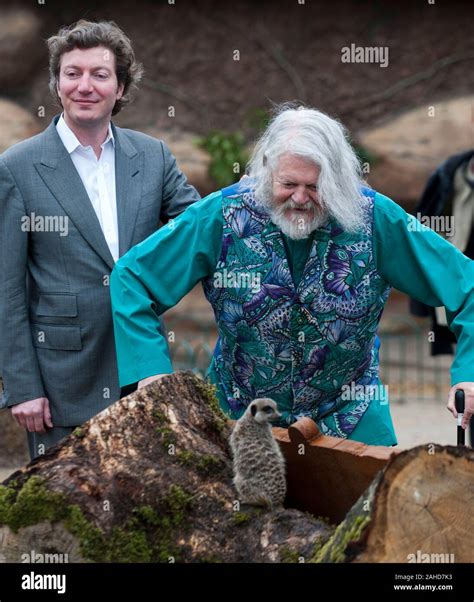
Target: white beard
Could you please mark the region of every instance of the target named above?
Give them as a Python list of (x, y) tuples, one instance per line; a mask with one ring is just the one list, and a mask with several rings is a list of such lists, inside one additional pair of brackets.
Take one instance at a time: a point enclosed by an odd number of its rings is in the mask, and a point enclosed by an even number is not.
[(290, 219), (285, 216), (286, 209), (297, 207), (297, 206), (291, 199), (278, 207), (272, 207), (270, 210), (270, 216), (274, 224), (278, 226), (285, 235), (292, 239), (298, 240), (306, 238), (316, 229), (326, 224), (328, 220), (328, 215), (325, 210), (311, 203), (312, 210), (304, 211), (294, 214)]

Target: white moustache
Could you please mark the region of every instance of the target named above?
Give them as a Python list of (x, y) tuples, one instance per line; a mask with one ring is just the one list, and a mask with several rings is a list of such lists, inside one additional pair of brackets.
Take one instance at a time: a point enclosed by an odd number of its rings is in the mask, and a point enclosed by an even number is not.
[(290, 209), (296, 209), (300, 210), (307, 211), (314, 209), (313, 201), (309, 201), (303, 205), (296, 203), (293, 199), (289, 199), (289, 200), (285, 202), (283, 206), (283, 210)]

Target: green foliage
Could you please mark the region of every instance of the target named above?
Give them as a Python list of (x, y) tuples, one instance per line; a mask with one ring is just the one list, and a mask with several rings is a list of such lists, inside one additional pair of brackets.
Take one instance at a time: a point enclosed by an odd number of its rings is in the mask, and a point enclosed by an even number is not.
[(214, 475), (223, 469), (224, 465), (220, 459), (215, 457), (208, 454), (203, 455), (198, 457), (197, 464), (196, 468), (203, 476)]
[(211, 410), (214, 416), (216, 429), (221, 432), (223, 432), (227, 425), (227, 417), (223, 412), (217, 398), (217, 389), (215, 385), (206, 380), (206, 381), (199, 380), (196, 384), (200, 394)]
[(80, 541), (80, 548), (82, 556), (92, 561), (101, 562), (105, 561), (107, 554), (107, 545), (102, 531), (87, 520), (78, 505), (72, 505), (68, 507), (68, 515), (64, 523), (66, 529)]
[(162, 442), (163, 446), (167, 449), (171, 445), (176, 444), (176, 435), (173, 430), (168, 427), (158, 427), (154, 430), (162, 437)]
[(241, 512), (234, 512), (233, 517), (233, 521), (236, 526), (241, 526), (249, 522), (250, 518), (250, 517), (247, 513)]
[(133, 514), (121, 527), (115, 526), (108, 532), (104, 532), (88, 520), (78, 505), (67, 505), (66, 496), (48, 490), (43, 479), (31, 476), (20, 489), (14, 481), (7, 486), (0, 486), (0, 525), (8, 525), (15, 533), (18, 529), (46, 521), (53, 523), (62, 521), (66, 529), (79, 540), (81, 553), (84, 559), (96, 562), (168, 562), (169, 557), (179, 558), (180, 549), (174, 541), (176, 529), (187, 530), (187, 513), (190, 508), (193, 497), (177, 485), (172, 485), (161, 501), (160, 515), (150, 506), (142, 506), (134, 509)]
[(155, 408), (155, 409), (152, 410), (151, 414), (153, 418), (160, 422), (169, 422), (169, 421), (165, 413)]
[(170, 516), (171, 524), (176, 527), (181, 526), (184, 524), (186, 513), (191, 504), (192, 496), (186, 492), (180, 487), (173, 484), (170, 488), (168, 495), (163, 499), (168, 509)]
[(301, 555), (300, 553), (294, 550), (291, 550), (289, 547), (285, 546), (282, 549), (280, 554), (281, 558), (281, 562), (286, 563), (298, 563)]
[(6, 524), (15, 532), (20, 528), (46, 521), (54, 522), (65, 518), (67, 514), (65, 507), (65, 499), (63, 495), (51, 492), (44, 485), (44, 481), (38, 477), (34, 476), (26, 481), (22, 488), (18, 492), (14, 485), (4, 486), (0, 486), (0, 524)]
[(370, 516), (357, 516), (353, 517), (348, 515), (345, 520), (341, 523), (328, 541), (322, 547), (318, 545), (315, 550), (315, 552), (311, 562), (329, 562), (340, 563), (345, 561), (346, 557), (346, 549), (350, 542), (359, 540), (364, 532), (366, 527), (370, 521)]
[(66, 528), (81, 541), (81, 552), (84, 557), (95, 562), (167, 562), (170, 557), (179, 558), (180, 550), (174, 541), (174, 532), (177, 528), (186, 529), (187, 525), (186, 515), (192, 501), (192, 496), (176, 485), (172, 485), (163, 500), (163, 509), (159, 515), (150, 505), (137, 507), (133, 511), (133, 515), (120, 527), (115, 526), (109, 533), (105, 534), (86, 519), (78, 506), (69, 506), (69, 515), (65, 523)]
[(198, 454), (189, 450), (179, 450), (176, 454), (178, 461), (183, 464), (195, 468), (202, 476), (210, 476), (220, 472), (224, 467), (224, 466), (221, 460), (209, 454)]
[(80, 439), (85, 437), (85, 433), (83, 428), (78, 427), (72, 432), (73, 436), (74, 436)]
[(213, 130), (206, 136), (200, 139), (199, 145), (205, 149), (211, 156), (211, 162), (209, 170), (210, 175), (220, 189), (238, 181), (243, 174), (248, 160), (248, 154), (245, 150), (245, 142), (241, 133), (227, 133), (223, 131)]
[(377, 163), (377, 157), (367, 149), (363, 146), (351, 140), (350, 141), (351, 145), (357, 156), (362, 164), (367, 163), (372, 166)]
[(271, 117), (269, 111), (260, 107), (254, 107), (247, 112), (245, 118), (245, 123), (259, 135), (262, 131), (266, 129), (270, 121)]

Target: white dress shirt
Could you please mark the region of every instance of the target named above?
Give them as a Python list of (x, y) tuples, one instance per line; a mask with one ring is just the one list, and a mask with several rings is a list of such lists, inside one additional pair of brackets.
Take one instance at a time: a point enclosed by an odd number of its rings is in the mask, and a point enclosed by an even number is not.
[(113, 134), (110, 124), (107, 138), (101, 146), (102, 151), (98, 160), (91, 146), (83, 146), (61, 116), (56, 126), (58, 134), (70, 156), (83, 183), (96, 214), (113, 259), (117, 261), (119, 254), (119, 247), (115, 179), (115, 150)]

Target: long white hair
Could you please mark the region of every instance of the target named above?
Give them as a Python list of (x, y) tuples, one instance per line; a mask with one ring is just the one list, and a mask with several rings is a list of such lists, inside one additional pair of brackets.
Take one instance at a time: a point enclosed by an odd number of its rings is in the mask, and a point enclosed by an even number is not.
[[(315, 109), (300, 107), (296, 108), (285, 103), (279, 107), (276, 114), (257, 143), (247, 167), (247, 173), (251, 178), (256, 200), (268, 209), (272, 209), (273, 201), (272, 191), (273, 171), (277, 168), (279, 157), (284, 154), (296, 155), (316, 164), (320, 170), (317, 186), (319, 199), (328, 215), (336, 219), (345, 231), (358, 231), (363, 224), (362, 201), (363, 196), (359, 187), (364, 184), (359, 160), (348, 140), (345, 128), (340, 122)], [(247, 186), (247, 179), (242, 182)]]

